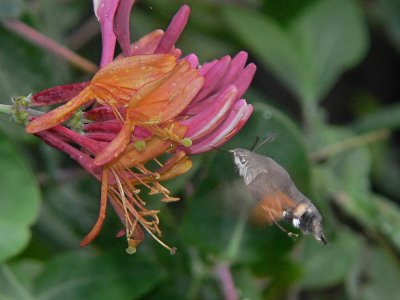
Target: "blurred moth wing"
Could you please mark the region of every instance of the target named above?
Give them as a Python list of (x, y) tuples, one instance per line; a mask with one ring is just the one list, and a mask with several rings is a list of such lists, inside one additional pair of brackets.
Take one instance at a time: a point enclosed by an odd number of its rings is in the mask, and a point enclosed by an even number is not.
[(294, 227), (299, 228), (302, 233), (313, 235), (315, 239), (326, 245), (327, 242), (322, 229), (322, 217), (313, 203), (298, 190), (290, 176), (285, 169), (269, 157), (263, 156), (246, 149), (238, 148), (230, 151), (234, 154), (234, 161), (239, 170), (239, 174), (243, 177), (245, 184), (251, 195), (257, 204), (252, 210), (252, 216), (260, 222), (271, 224), (283, 219), (292, 223)]

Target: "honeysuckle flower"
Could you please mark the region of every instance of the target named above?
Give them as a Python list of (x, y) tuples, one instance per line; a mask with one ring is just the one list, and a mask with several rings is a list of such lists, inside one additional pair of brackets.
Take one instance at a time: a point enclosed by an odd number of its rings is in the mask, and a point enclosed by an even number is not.
[[(139, 184), (148, 189), (150, 194), (163, 194), (162, 201), (168, 202), (178, 200), (178, 198), (171, 197), (168, 190), (159, 183), (183, 174), (191, 168), (191, 161), (183, 152), (179, 151), (173, 154), (158, 170), (150, 171), (144, 165), (149, 161), (155, 159), (175, 146), (169, 141), (162, 140), (155, 136), (147, 139), (145, 148), (139, 150), (136, 144), (131, 144), (124, 152), (119, 160), (104, 167), (95, 166), (93, 156), (108, 144), (96, 141), (60, 125), (35, 134), (51, 146), (68, 154), (96, 178), (101, 182), (101, 193), (100, 210), (98, 219), (92, 229), (81, 242), (82, 247), (86, 245), (97, 236), (102, 226), (108, 201), (109, 201), (125, 226), (124, 231), (127, 237), (128, 247), (127, 252), (134, 253), (137, 245), (144, 239), (143, 228), (161, 244), (173, 253), (175, 250), (164, 243), (159, 239), (161, 232), (158, 226), (159, 222), (157, 215), (159, 211), (146, 209), (144, 201), (140, 198), (140, 190), (135, 186)], [(182, 138), (187, 128), (176, 123), (166, 125), (167, 129)]]
[[(103, 45), (101, 68), (90, 81), (51, 88), (33, 95), (31, 105), (38, 106), (66, 103), (39, 117), (32, 118), (26, 129), (40, 138), (51, 146), (67, 153), (90, 173), (101, 182), (101, 199), (98, 219), (92, 229), (80, 244), (87, 245), (97, 236), (102, 226), (108, 200), (125, 226), (124, 230), (128, 243), (128, 252), (133, 252), (144, 237), (143, 229), (173, 253), (173, 249), (159, 239), (161, 234), (156, 210), (146, 209), (137, 186), (144, 186), (150, 193), (163, 195), (163, 201), (176, 201), (160, 183), (185, 173), (191, 166), (189, 155), (208, 151), (223, 144), (235, 135), (249, 118), (254, 108), (241, 98), (249, 86), (256, 69), (254, 64), (246, 65), (247, 53), (241, 52), (233, 58), (227, 56), (200, 66), (197, 56), (193, 54), (182, 57), (182, 51), (175, 44), (187, 23), (190, 10), (185, 4), (173, 18), (165, 33), (161, 30), (155, 30), (131, 45), (129, 39), (129, 11), (135, 1), (130, 0), (110, 1), (110, 0), (95, 1), (95, 11), (101, 25)], [(124, 52), (113, 60), (116, 39)], [(155, 160), (160, 166), (157, 170), (148, 169), (148, 162)], [(167, 153), (169, 157), (164, 163), (160, 162), (160, 156)], [(69, 120), (68, 126), (61, 125)], [(73, 130), (79, 127), (79, 133)]]

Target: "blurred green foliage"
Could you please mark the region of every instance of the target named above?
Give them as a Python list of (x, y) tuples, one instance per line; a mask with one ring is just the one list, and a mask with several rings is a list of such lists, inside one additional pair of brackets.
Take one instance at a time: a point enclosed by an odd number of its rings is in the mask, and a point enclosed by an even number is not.
[[(230, 266), (239, 299), (396, 299), (400, 293), (400, 173), (399, 146), (400, 110), (398, 77), (383, 86), (368, 85), (400, 74), (400, 6), (397, 0), (356, 1), (342, 0), (278, 1), (270, 0), (224, 1), (194, 0), (188, 3), (192, 9), (191, 19), (179, 45), (186, 53), (195, 52), (204, 61), (245, 49), (258, 66), (258, 75), (246, 97), (257, 109), (247, 125), (225, 148), (249, 148), (257, 136), (263, 137), (270, 131), (278, 134), (276, 140), (258, 151), (275, 159), (287, 169), (299, 188), (318, 206), (325, 220), (324, 226), (330, 244), (325, 248), (308, 236), (294, 242), (276, 227), (260, 228), (247, 222), (247, 211), (251, 205), (230, 155), (218, 152), (194, 158), (194, 167), (190, 173), (169, 183), (169, 187), (183, 199), (178, 204), (164, 205), (149, 199), (149, 206), (162, 209), (161, 222), (165, 241), (179, 249), (173, 257), (149, 237), (134, 256), (125, 255), (125, 239), (114, 239), (119, 222), (110, 210), (102, 234), (91, 246), (79, 250), (79, 241), (95, 221), (98, 207), (99, 184), (84, 173), (67, 157), (28, 135), (7, 116), (0, 116), (0, 299), (222, 299), (223, 295), (216, 269), (220, 266)], [(32, 45), (0, 26), (0, 103), (10, 104), (10, 97), (22, 95), (56, 85), (81, 81), (91, 77), (69, 66), (66, 62)], [(94, 20), (90, 1), (21, 0), (0, 2), (0, 19), (18, 18), (52, 38), (94, 61), (98, 60), (101, 48), (99, 35), (79, 35), (79, 30)], [(170, 18), (184, 1), (139, 0), (133, 12), (133, 29), (135, 38), (155, 28), (165, 28)], [(372, 61), (384, 61), (387, 55), (395, 63), (377, 73)], [(338, 117), (345, 111), (349, 115), (344, 121)]]

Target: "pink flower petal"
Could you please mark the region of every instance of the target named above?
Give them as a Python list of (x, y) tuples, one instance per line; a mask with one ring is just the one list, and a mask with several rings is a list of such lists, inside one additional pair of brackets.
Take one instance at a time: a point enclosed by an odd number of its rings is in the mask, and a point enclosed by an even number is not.
[(131, 55), (137, 55), (154, 54), (154, 53), (164, 34), (163, 30), (158, 29), (153, 31), (140, 39), (131, 45)]
[(112, 141), (116, 136), (116, 134), (107, 133), (97, 132), (93, 132), (91, 133), (86, 133), (85, 136), (90, 139), (96, 141), (100, 142), (104, 142), (108, 143)]
[(229, 111), (233, 104), (237, 94), (237, 89), (232, 85), (227, 87), (224, 91), (220, 93), (216, 99), (209, 106), (199, 113), (193, 117), (188, 119), (181, 122), (181, 124), (188, 127), (188, 130), (185, 136), (193, 140), (200, 138), (212, 130), (219, 125), (224, 118), (225, 114)]
[(83, 127), (84, 132), (94, 132), (113, 133), (118, 133), (121, 129), (122, 125), (120, 121), (114, 120), (108, 120), (110, 121), (96, 122), (85, 124)]
[(80, 82), (82, 83), (77, 83), (53, 87), (42, 91), (32, 95), (32, 99), (31, 106), (46, 106), (64, 102), (69, 101), (77, 95), (86, 87), (91, 83), (89, 82)]
[(168, 53), (175, 44), (183, 31), (187, 23), (190, 13), (190, 9), (188, 5), (183, 5), (175, 15), (171, 21), (162, 39), (155, 52), (156, 53)]
[(84, 168), (95, 177), (100, 180), (101, 169), (95, 166), (92, 158), (88, 155), (70, 145), (59, 137), (57, 134), (51, 132), (47, 131), (42, 131), (34, 134), (42, 140), (47, 144), (52, 147), (68, 154), (72, 159), (76, 161)]
[(215, 132), (196, 143), (195, 143), (189, 148), (185, 149), (181, 147), (178, 149), (190, 154), (197, 154), (212, 150), (213, 148), (218, 147), (225, 143), (230, 139), (241, 129), (248, 119), (252, 113), (253, 109), (252, 105), (248, 105), (244, 99), (240, 99), (242, 100), (237, 101), (228, 116)]
[[(98, 122), (103, 121), (114, 120), (115, 116), (111, 108), (107, 106), (103, 105), (102, 105), (89, 110), (84, 113), (84, 117), (89, 120)], [(120, 112), (123, 116), (125, 114), (126, 110), (127, 109), (122, 110), (121, 108)]]
[(198, 68), (199, 64), (199, 61), (197, 55), (193, 54), (190, 54), (183, 58), (183, 59), (189, 62), (191, 66), (191, 68)]
[(219, 62), (220, 61), (216, 59), (214, 60), (213, 60), (209, 62), (207, 62), (202, 65), (201, 64), (200, 70), (199, 72), (201, 76), (203, 76), (213, 67), (214, 67), (215, 64)]
[(241, 72), (237, 78), (234, 83), (238, 90), (238, 97), (242, 97), (243, 95), (249, 87), (251, 83), (256, 71), (256, 67), (255, 64), (251, 63), (252, 64), (247, 65), (245, 69)]
[(227, 70), (229, 66), (231, 59), (229, 56), (225, 56), (222, 58), (209, 69), (204, 75), (205, 83), (203, 88), (199, 93), (194, 100), (194, 102), (200, 101), (212, 93), (217, 85), (218, 85), (219, 81), (223, 77)]
[(131, 56), (130, 37), (130, 25), (129, 21), (131, 10), (135, 0), (120, 0), (114, 19), (114, 32), (119, 43), (123, 53), (126, 57)]
[(220, 82), (220, 86), (222, 87), (226, 85), (231, 84), (238, 78), (240, 73), (243, 69), (247, 60), (248, 56), (247, 52), (243, 51), (241, 51), (234, 57), (230, 63), (229, 68)]
[(113, 61), (114, 54), (116, 41), (116, 37), (114, 33), (114, 16), (116, 12), (119, 2), (119, 0), (101, 0), (99, 1), (94, 1), (95, 13), (97, 17), (101, 27), (102, 37), (102, 55), (100, 65), (101, 68)]
[(86, 136), (80, 134), (68, 128), (59, 125), (54, 127), (50, 129), (50, 131), (55, 133), (59, 136), (71, 142), (80, 146), (93, 154), (96, 154), (102, 150), (107, 144), (105, 143), (101, 143), (90, 139)]

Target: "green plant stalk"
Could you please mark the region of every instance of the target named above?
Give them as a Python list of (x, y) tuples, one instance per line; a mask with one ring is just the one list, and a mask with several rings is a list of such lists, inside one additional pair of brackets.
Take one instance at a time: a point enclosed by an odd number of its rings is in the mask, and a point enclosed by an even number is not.
[(0, 104), (0, 113), (2, 113), (12, 115), (14, 110), (14, 109), (13, 105)]
[(342, 152), (350, 150), (356, 148), (382, 140), (389, 138), (391, 132), (387, 129), (383, 129), (352, 137), (339, 142), (328, 146), (311, 154), (310, 158), (314, 161), (318, 161), (329, 158)]
[(3, 20), (0, 22), (4, 27), (41, 48), (58, 56), (64, 59), (83, 71), (90, 73), (95, 73), (98, 69), (97, 65), (86, 59), (80, 56), (74, 52), (67, 48), (59, 44), (53, 40), (45, 36), (31, 27), (18, 20), (14, 19), (12, 20)]
[(223, 258), (225, 261), (229, 262), (229, 263), (234, 261), (239, 254), (240, 250), (240, 246), (242, 241), (246, 223), (247, 217), (247, 216), (246, 212), (242, 212), (235, 227), (226, 252)]
[(0, 277), (3, 278), (10, 288), (14, 293), (14, 295), (18, 296), (18, 299), (25, 300), (34, 300), (26, 288), (22, 285), (11, 271), (9, 267), (5, 264), (0, 267)]

